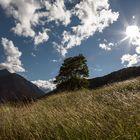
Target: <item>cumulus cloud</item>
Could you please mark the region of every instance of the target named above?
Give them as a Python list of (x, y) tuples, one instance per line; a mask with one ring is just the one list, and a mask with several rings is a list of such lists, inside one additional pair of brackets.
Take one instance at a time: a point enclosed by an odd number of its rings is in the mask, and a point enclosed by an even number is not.
[(139, 54), (140, 54), (140, 46), (136, 47), (136, 53)]
[(125, 65), (129, 67), (130, 66), (136, 65), (140, 63), (140, 29), (137, 30), (139, 30), (135, 37), (132, 38), (130, 42), (133, 47), (135, 47), (135, 51), (136, 53), (132, 55), (128, 54), (123, 55), (121, 59), (122, 60), (122, 64), (124, 64), (126, 62), (129, 64)]
[(136, 47), (136, 53), (140, 55), (140, 30), (139, 33), (137, 37), (135, 39), (134, 37), (131, 43), (132, 45)]
[(72, 32), (72, 33), (68, 31), (64, 31), (62, 36), (63, 38), (60, 46), (65, 46), (65, 52), (67, 52), (67, 50), (79, 45), (80, 45), (83, 40), (85, 40), (96, 33), (97, 32), (101, 32), (107, 27), (119, 18), (119, 14), (118, 12), (114, 12), (109, 8), (109, 4), (108, 0), (94, 0), (96, 1), (90, 0), (84, 0), (86, 1), (82, 1), (75, 6), (72, 11), (73, 15), (77, 16), (79, 18), (80, 22), (78, 25), (71, 28)]
[(55, 84), (52, 82), (56, 79), (51, 79), (47, 81), (43, 80), (32, 81), (32, 83), (33, 83), (45, 92), (46, 92), (46, 93), (55, 89), (56, 88), (56, 84)]
[(39, 45), (40, 44), (48, 41), (49, 37), (47, 33), (47, 32), (50, 30), (46, 29), (42, 32), (43, 33), (39, 32), (38, 35), (36, 35), (34, 39), (34, 43), (35, 45)]
[(23, 65), (20, 59), (20, 58), (22, 54), (18, 49), (18, 48), (14, 46), (13, 42), (9, 40), (6, 38), (2, 38), (2, 42), (1, 43), (3, 46), (6, 57), (6, 58), (5, 62), (1, 63), (0, 64), (0, 69), (6, 69), (13, 73), (16, 72), (24, 72), (25, 70), (23, 67)]
[(35, 19), (34, 16), (35, 13), (38, 8), (40, 8), (40, 6), (38, 2), (37, 1), (29, 0), (0, 0), (0, 5), (5, 9), (7, 14), (11, 16), (16, 20), (15, 23), (16, 23), (15, 27), (12, 28), (12, 31), (14, 31), (14, 33), (21, 36), (21, 35), (27, 37), (33, 37), (35, 34), (35, 32), (32, 27), (32, 24), (37, 23), (39, 19)]
[(61, 53), (61, 57), (62, 55), (64, 58), (67, 53), (67, 48), (66, 48), (61, 45), (59, 45), (55, 42), (53, 42), (53, 46), (60, 55)]
[(111, 51), (112, 49), (115, 45), (115, 43), (109, 42), (105, 39), (104, 38), (104, 43), (100, 43), (99, 45), (99, 49), (100, 48), (107, 51)]
[(111, 49), (107, 44), (101, 43), (103, 44), (99, 44), (99, 46), (102, 50), (103, 49), (107, 51), (110, 51)]
[[(53, 21), (58, 24), (59, 22), (66, 26), (67, 25), (71, 22), (71, 11), (66, 9), (65, 5), (63, 0), (58, 0), (54, 1), (48, 0), (40, 0), (42, 1), (34, 0), (0, 0), (0, 6), (5, 10), (8, 15), (13, 17), (15, 20), (15, 26), (10, 30), (12, 31), (17, 35), (21, 36), (34, 38), (34, 41), (35, 45), (38, 45), (42, 43), (47, 42), (49, 37), (47, 33), (48, 29), (46, 28), (45, 24), (50, 22)], [(36, 33), (35, 28), (35, 27), (39, 25), (41, 26), (41, 29), (45, 29), (43, 30), (45, 31)]]
[(122, 63), (123, 64), (128, 63), (124, 66), (130, 67), (139, 63), (140, 63), (140, 56), (136, 54), (132, 55), (128, 54), (124, 54), (126, 55), (123, 55), (121, 59)]
[[(0, 5), (6, 10), (7, 14), (15, 18), (16, 20), (16, 26), (11, 29), (18, 35), (22, 35), (26, 37), (31, 36), (29, 37), (33, 37), (35, 35), (35, 31), (33, 30), (32, 25), (36, 25), (40, 23), (40, 18), (45, 17), (46, 17), (48, 22), (53, 21), (57, 22), (58, 21), (62, 22), (64, 25), (68, 25), (70, 22), (71, 15), (70, 11), (66, 10), (65, 6), (64, 1), (60, 0), (56, 0), (56, 1), (52, 3), (53, 2), (46, 0), (48, 1), (43, 0), (39, 2), (40, 1), (34, 0), (4, 0), (0, 0)], [(46, 8), (46, 10), (44, 12), (38, 11), (44, 8)]]
[(61, 22), (62, 22), (62, 24), (66, 26), (67, 25), (71, 22), (70, 17), (71, 19), (71, 13), (70, 11), (66, 9), (64, 2), (64, 0), (57, 0), (53, 2), (53, 3), (49, 1), (45, 1), (43, 2), (47, 11), (45, 15), (46, 16), (48, 17), (48, 21), (55, 21), (58, 25), (58, 21)]
[(35, 35), (35, 33), (31, 27), (29, 26), (22, 25), (21, 23), (17, 23), (17, 25), (16, 26), (12, 28), (12, 31), (16, 34), (20, 36), (30, 37), (34, 37)]
[[(66, 1), (67, 2), (71, 3), (71, 0), (63, 1), (65, 0), (54, 0), (56, 1), (48, 0), (40, 0), (42, 1), (34, 0), (0, 0), (0, 6), (4, 9), (5, 9), (7, 14), (11, 16), (15, 19), (15, 25), (11, 30), (16, 34), (20, 36), (29, 37), (33, 38), (34, 42), (35, 45), (39, 45), (39, 44), (47, 42), (49, 38), (47, 25), (51, 22), (54, 21), (57, 25), (61, 24), (65, 26), (69, 25), (71, 23), (71, 19), (73, 16), (78, 18), (80, 22), (75, 26), (69, 27), (67, 27), (71, 30), (65, 30), (62, 34), (62, 38), (61, 42), (56, 44), (55, 46), (56, 50), (64, 56), (65, 56), (68, 50), (72, 48), (81, 44), (83, 40), (85, 40), (96, 33), (97, 32), (102, 32), (105, 28), (109, 26), (118, 19), (119, 15), (119, 13), (117, 12), (113, 12), (110, 7), (109, 0), (83, 0), (78, 3), (74, 2), (75, 3), (71, 9), (67, 9), (66, 5)], [(42, 31), (37, 31), (39, 26), (39, 29)], [(43, 33), (42, 29), (44, 29)]]
[(62, 46), (57, 45), (56, 48), (57, 51), (64, 57), (65, 57), (68, 51), (68, 49)]
[(99, 47), (102, 49), (106, 50), (107, 51), (111, 51), (111, 50), (114, 45), (113, 43), (108, 43), (104, 44), (106, 43), (102, 43), (98, 45), (100, 46)]

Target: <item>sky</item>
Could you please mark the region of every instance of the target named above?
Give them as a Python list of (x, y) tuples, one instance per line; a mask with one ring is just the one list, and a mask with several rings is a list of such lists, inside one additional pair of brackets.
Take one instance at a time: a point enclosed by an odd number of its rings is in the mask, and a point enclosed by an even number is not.
[(0, 0), (0, 69), (7, 69), (12, 73), (16, 72), (23, 76), (44, 90), (52, 90), (56, 87), (52, 82), (58, 73), (61, 65), (65, 58), (83, 54), (86, 58), (90, 73), (89, 78), (102, 76), (114, 71), (127, 67), (136, 66), (140, 64), (140, 28), (139, 30), (140, 19), (139, 15), (140, 11), (139, 4), (140, 6), (140, 0), (66, 0)]

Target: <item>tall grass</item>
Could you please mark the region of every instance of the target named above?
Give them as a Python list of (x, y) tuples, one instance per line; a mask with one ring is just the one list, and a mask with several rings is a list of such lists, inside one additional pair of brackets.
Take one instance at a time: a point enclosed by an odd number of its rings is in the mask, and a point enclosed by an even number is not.
[(48, 97), (34, 103), (26, 105), (15, 104), (15, 105), (10, 104), (6, 104), (0, 105), (0, 140), (95, 140), (139, 140), (140, 138), (140, 78), (111, 85), (95, 90), (84, 90), (70, 93), (66, 93), (66, 92)]

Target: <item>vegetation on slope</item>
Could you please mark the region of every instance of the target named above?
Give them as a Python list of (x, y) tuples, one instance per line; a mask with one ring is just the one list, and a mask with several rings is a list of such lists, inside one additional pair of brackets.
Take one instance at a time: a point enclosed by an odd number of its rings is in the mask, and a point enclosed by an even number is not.
[(8, 104), (0, 106), (0, 139), (3, 140), (67, 140), (107, 140), (111, 139), (116, 140), (140, 140), (140, 78), (136, 79), (118, 83), (111, 85), (95, 90), (90, 91), (88, 90), (84, 90), (75, 92), (63, 93), (51, 96), (37, 102), (30, 104), (21, 106)]

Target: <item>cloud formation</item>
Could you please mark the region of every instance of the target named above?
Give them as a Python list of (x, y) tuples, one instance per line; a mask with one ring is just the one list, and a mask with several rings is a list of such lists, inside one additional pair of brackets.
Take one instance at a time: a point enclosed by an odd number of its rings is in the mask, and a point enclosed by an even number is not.
[(39, 32), (38, 35), (36, 35), (34, 39), (34, 43), (35, 45), (39, 45), (40, 44), (48, 41), (49, 37), (47, 33), (47, 32), (50, 30), (46, 29), (42, 32), (43, 33)]
[[(57, 26), (62, 25), (69, 28), (66, 30), (62, 33), (62, 39), (60, 43), (56, 41), (55, 49), (60, 53), (64, 56), (65, 56), (68, 50), (72, 48), (81, 44), (83, 40), (85, 40), (96, 33), (97, 32), (102, 32), (105, 28), (109, 26), (118, 19), (119, 15), (119, 13), (117, 12), (113, 12), (110, 7), (109, 2), (109, 0), (85, 0), (81, 1), (75, 5), (70, 9), (67, 9), (66, 4), (67, 3), (72, 3), (71, 1), (67, 0), (68, 1), (58, 0), (53, 1), (51, 0), (40, 0), (42, 1), (34, 0), (0, 0), (0, 6), (5, 10), (7, 14), (15, 19), (15, 25), (11, 30), (16, 34), (19, 36), (30, 37), (34, 40), (34, 44), (37, 45), (47, 42), (49, 38), (48, 31), (48, 29), (51, 33), (51, 29), (49, 29), (48, 24), (53, 21)], [(76, 24), (78, 25), (68, 27), (68, 26), (71, 22), (72, 17), (76, 17), (80, 22)], [(39, 25), (39, 30), (38, 28)]]
[(55, 23), (58, 24), (58, 21), (62, 23), (62, 24), (66, 26), (67, 25), (71, 22), (70, 17), (71, 19), (71, 13), (70, 11), (66, 9), (64, 2), (64, 0), (57, 0), (53, 2), (52, 2), (48, 0), (44, 1), (46, 0), (42, 1), (42, 4), (46, 6), (45, 7), (47, 11), (48, 12), (44, 12), (46, 13), (43, 15), (48, 17), (48, 22), (53, 21), (57, 22)]
[(53, 83), (54, 79), (51, 79), (47, 81), (43, 80), (32, 81), (32, 83), (39, 87), (41, 89), (46, 93), (55, 89), (56, 88), (56, 84)]
[[(125, 66), (130, 67), (139, 63), (140, 63), (140, 56), (136, 54), (132, 55), (128, 54), (126, 54), (122, 56), (121, 60), (122, 64), (125, 64)], [(126, 63), (127, 63), (127, 64), (126, 65)]]
[(1, 44), (3, 45), (4, 50), (6, 57), (6, 58), (5, 62), (1, 63), (0, 64), (0, 69), (6, 69), (10, 71), (11, 73), (18, 72), (24, 72), (25, 70), (23, 67), (23, 65), (20, 59), (20, 58), (22, 54), (18, 49), (18, 48), (14, 46), (13, 42), (9, 40), (6, 38), (2, 38)]
[[(50, 0), (40, 0), (42, 1), (34, 0), (0, 0), (0, 6), (5, 10), (7, 14), (15, 19), (15, 26), (10, 30), (12, 31), (17, 35), (19, 36), (30, 37), (34, 39), (34, 44), (37, 45), (38, 45), (45, 42), (49, 39), (49, 37), (47, 33), (48, 29), (45, 24), (54, 21), (57, 25), (60, 21), (63, 25), (67, 25), (70, 23), (71, 13), (70, 11), (66, 9), (64, 2), (65, 1), (59, 0), (57, 0), (53, 2)], [(41, 32), (42, 31), (37, 32), (36, 29), (37, 26), (41, 26), (40, 29), (45, 31)]]
[(130, 67), (131, 66), (140, 64), (140, 29), (138, 29), (136, 36), (132, 37), (130, 42), (133, 47), (135, 47), (135, 54), (129, 55), (131, 54), (124, 54), (121, 59), (122, 63), (122, 64), (127, 63), (125, 66)]
[(11, 16), (15, 19), (15, 23), (16, 25), (11, 30), (16, 34), (20, 36), (30, 37), (34, 37), (35, 35), (35, 31), (33, 30), (32, 25), (34, 25), (39, 22), (39, 19), (37, 18), (35, 18), (35, 13), (38, 8), (40, 8), (40, 6), (38, 2), (37, 1), (29, 0), (0, 0), (0, 5), (1, 5), (3, 9), (5, 9), (7, 14), (10, 16)]
[(99, 48), (100, 48), (107, 51), (111, 51), (111, 50), (114, 45), (113, 43), (101, 43), (100, 45), (99, 43)]
[(81, 44), (83, 40), (85, 40), (96, 33), (97, 32), (101, 32), (107, 27), (117, 20), (119, 16), (119, 14), (118, 12), (114, 12), (108, 7), (110, 6), (108, 0), (94, 0), (96, 1), (90, 0), (84, 0), (77, 4), (72, 10), (72, 14), (77, 17), (80, 21), (80, 23), (76, 26), (71, 27), (71, 32), (69, 31), (64, 31), (62, 35), (63, 38), (61, 42), (61, 45), (57, 45), (60, 46), (57, 48), (62, 48), (66, 52), (62, 54), (66, 55), (64, 54), (68, 52), (66, 51), (72, 48)]

